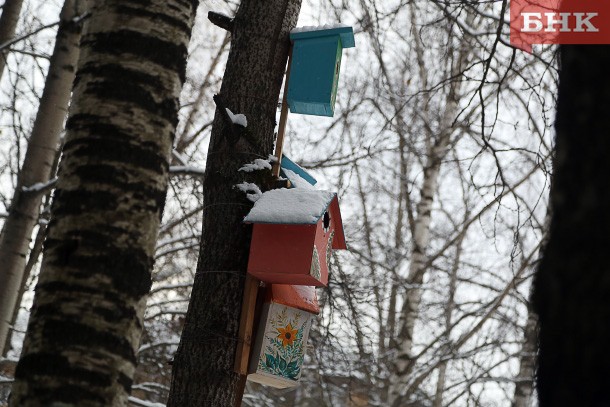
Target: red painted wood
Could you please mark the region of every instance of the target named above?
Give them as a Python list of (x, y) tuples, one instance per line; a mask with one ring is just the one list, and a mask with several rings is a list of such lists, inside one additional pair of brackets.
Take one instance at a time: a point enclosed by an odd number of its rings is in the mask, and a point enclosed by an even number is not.
[(311, 264), (314, 240), (317, 225), (292, 225), (270, 224), (254, 224), (248, 268), (248, 272), (265, 282), (284, 284), (311, 285), (321, 286), (321, 282), (314, 279), (309, 275)]
[(329, 210), (330, 210), (331, 222), (333, 222), (336, 229), (335, 236), (333, 240), (333, 249), (339, 250), (343, 250), (347, 249), (340, 209), (338, 199), (336, 196), (331, 202)]
[(278, 284), (272, 284), (267, 287), (266, 302), (272, 302), (281, 304), (315, 314), (319, 314), (320, 310), (315, 289), (315, 287), (309, 286), (300, 286), (296, 287), (292, 285)]
[[(326, 286), (328, 282), (327, 248), (331, 234), (333, 234), (332, 249), (346, 249), (345, 240), (338, 201), (336, 197), (329, 204), (330, 218), (330, 227), (325, 231), (323, 225), (323, 217), (314, 225), (258, 224), (253, 224), (253, 231), (248, 268), (248, 272), (257, 278), (268, 283), (319, 286)], [(310, 275), (312, 264), (314, 245), (317, 250), (320, 263), (320, 276), (319, 280)]]

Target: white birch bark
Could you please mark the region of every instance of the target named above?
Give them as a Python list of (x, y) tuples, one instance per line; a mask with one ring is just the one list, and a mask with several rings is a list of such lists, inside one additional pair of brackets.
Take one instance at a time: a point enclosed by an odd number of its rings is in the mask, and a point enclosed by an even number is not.
[(532, 397), (534, 385), (535, 365), (537, 348), (538, 326), (538, 318), (530, 304), (528, 307), (528, 316), (524, 331), (524, 335), (523, 342), (519, 357), (519, 372), (516, 378), (512, 407), (530, 407), (532, 404)]
[[(447, 102), (441, 117), (439, 127), (439, 134), (435, 135), (429, 130), (427, 137), (427, 156), (424, 168), (422, 184), (420, 190), (420, 199), (417, 205), (411, 240), (412, 247), (408, 272), (406, 283), (408, 287), (404, 297), (398, 323), (399, 330), (393, 344), (394, 355), (394, 365), (389, 378), (388, 395), (389, 405), (398, 407), (404, 404), (406, 385), (409, 374), (413, 366), (414, 361), (412, 353), (414, 328), (418, 315), (423, 292), (422, 286), (426, 270), (425, 266), (427, 261), (426, 250), (430, 240), (430, 228), (432, 212), (432, 208), (437, 191), (442, 161), (446, 157), (453, 132), (452, 124), (458, 113), (458, 101), (461, 83), (457, 81), (452, 81), (446, 98)], [(467, 50), (456, 50), (455, 61), (451, 69), (452, 76), (462, 71), (467, 60)], [(426, 71), (421, 54), (423, 44), (416, 44), (420, 63), (420, 75), (425, 77)]]
[[(413, 359), (411, 354), (413, 343), (414, 326), (417, 318), (422, 296), (422, 288), (426, 259), (425, 250), (429, 242), (432, 207), (437, 189), (442, 160), (446, 154), (451, 132), (446, 131), (428, 153), (428, 158), (424, 174), (423, 182), (420, 193), (420, 200), (417, 206), (415, 226), (412, 241), (413, 247), (411, 253), (407, 283), (409, 287), (405, 296), (399, 320), (399, 331), (395, 340), (396, 352), (393, 372), (390, 378), (389, 395), (390, 405), (399, 406), (402, 395), (401, 391), (412, 366)], [(451, 110), (456, 111), (448, 105), (447, 114)]]
[[(446, 333), (444, 341), (447, 343), (449, 339), (448, 337), (448, 333), (453, 322), (453, 312), (455, 305), (455, 295), (457, 287), (458, 270), (459, 270), (462, 251), (463, 237), (457, 242), (456, 251), (451, 270), (449, 285), (447, 302), (445, 308), (444, 318)], [(446, 383), (447, 361), (442, 361), (439, 366), (438, 371), (438, 376), (435, 395), (433, 402), (433, 407), (443, 407), (443, 399)], [(467, 212), (463, 219), (466, 220), (471, 215)]]
[[(33, 229), (38, 221), (43, 194), (35, 191), (25, 193), (24, 189), (33, 185), (46, 183), (51, 175), (68, 106), (75, 69), (78, 58), (81, 26), (72, 20), (84, 11), (83, 0), (66, 0), (61, 13), (61, 21), (42, 97), (14, 194), (7, 218), (0, 235), (0, 257), (2, 264), (0, 271), (0, 347), (4, 347), (6, 342), (15, 309), (20, 301), (20, 292)], [(6, 349), (0, 349), (0, 354), (4, 354)]]

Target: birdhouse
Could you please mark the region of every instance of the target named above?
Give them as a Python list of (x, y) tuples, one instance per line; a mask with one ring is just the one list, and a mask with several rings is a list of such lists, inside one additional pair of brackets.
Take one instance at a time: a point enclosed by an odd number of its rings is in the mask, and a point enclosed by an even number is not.
[(328, 264), (333, 249), (346, 249), (345, 240), (337, 195), (331, 192), (300, 188), (292, 189), (277, 189), (266, 192), (257, 200), (243, 222), (254, 224), (248, 264), (248, 272), (257, 278), (268, 283), (319, 286), (328, 285)]
[(265, 300), (262, 309), (250, 360), (248, 380), (279, 388), (295, 386), (300, 378), (312, 317), (320, 312), (314, 287), (307, 286), (273, 285), (268, 286)]
[(289, 37), (293, 43), (293, 49), (287, 98), (288, 104), (291, 112), (319, 116), (333, 116), (343, 48), (355, 47), (355, 42), (352, 27), (345, 26), (329, 27), (306, 27), (293, 29)]

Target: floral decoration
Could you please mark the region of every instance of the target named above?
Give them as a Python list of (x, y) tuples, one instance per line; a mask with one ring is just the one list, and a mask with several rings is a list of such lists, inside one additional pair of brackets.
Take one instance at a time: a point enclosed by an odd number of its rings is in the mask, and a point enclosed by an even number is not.
[(308, 328), (309, 320), (308, 314), (285, 306), (281, 306), (281, 311), (274, 314), (270, 311), (270, 318), (265, 335), (266, 339), (266, 345), (262, 357), (259, 359), (258, 370), (277, 376), (281, 376), (291, 380), (298, 380), (301, 368), (304, 358), (304, 343), (303, 338), (304, 330)]

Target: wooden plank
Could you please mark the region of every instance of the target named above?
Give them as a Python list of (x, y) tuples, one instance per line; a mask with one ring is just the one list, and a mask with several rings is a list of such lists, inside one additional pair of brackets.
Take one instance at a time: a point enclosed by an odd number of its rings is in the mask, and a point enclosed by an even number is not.
[(252, 334), (256, 307), (257, 293), (258, 295), (259, 280), (247, 273), (245, 284), (240, 319), (237, 348), (235, 359), (234, 371), (241, 375), (246, 376), (248, 372), (248, 367), (251, 345), (252, 347)]
[(284, 140), (285, 130), (287, 122), (288, 112), (288, 106), (287, 97), (292, 59), (293, 48), (291, 43), (288, 58), (288, 64), (285, 79), (280, 118), (276, 143), (275, 153), (276, 161), (273, 165), (272, 170), (272, 175), (279, 178), (282, 155)]

